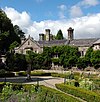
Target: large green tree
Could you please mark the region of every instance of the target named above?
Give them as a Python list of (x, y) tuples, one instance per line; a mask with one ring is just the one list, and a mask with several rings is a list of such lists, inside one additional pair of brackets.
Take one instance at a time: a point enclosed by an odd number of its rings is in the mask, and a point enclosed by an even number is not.
[(25, 38), (25, 34), (20, 28), (18, 25), (15, 25), (14, 28), (15, 33), (21, 38), (19, 39), (24, 38)]
[(63, 34), (61, 30), (60, 29), (57, 33), (56, 38), (57, 40), (61, 40), (64, 39)]
[(8, 52), (6, 55), (7, 58), (6, 61), (7, 70), (10, 71), (20, 71), (28, 69), (27, 68), (27, 62), (25, 57), (26, 56), (22, 54), (18, 54), (10, 53)]
[(11, 45), (14, 41), (18, 41), (16, 42), (20, 43), (20, 39), (16, 33), (15, 33), (13, 25), (11, 22), (11, 20), (10, 20), (2, 9), (0, 9), (0, 50), (1, 52), (5, 52), (9, 50), (9, 49), (10, 43)]

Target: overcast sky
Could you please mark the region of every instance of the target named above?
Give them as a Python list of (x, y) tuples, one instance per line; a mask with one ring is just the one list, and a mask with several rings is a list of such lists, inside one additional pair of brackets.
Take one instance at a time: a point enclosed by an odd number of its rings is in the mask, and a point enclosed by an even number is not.
[(36, 40), (38, 40), (39, 36), (39, 33), (45, 33), (45, 29), (51, 29), (51, 33), (55, 35), (56, 35), (59, 29), (61, 29), (63, 33), (65, 38), (67, 38), (67, 29), (70, 27), (74, 28), (74, 37), (79, 39), (86, 38), (100, 38), (100, 0), (0, 0), (0, 7), (4, 10), (7, 15), (11, 20), (14, 25), (19, 25), (22, 30), (26, 33), (26, 36), (30, 35)]

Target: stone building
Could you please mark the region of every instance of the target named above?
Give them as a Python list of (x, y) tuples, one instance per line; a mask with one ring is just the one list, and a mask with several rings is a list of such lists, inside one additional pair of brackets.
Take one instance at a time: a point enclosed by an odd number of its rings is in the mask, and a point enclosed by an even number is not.
[(99, 49), (100, 51), (100, 40), (99, 38), (85, 39), (74, 39), (74, 28), (73, 30), (70, 26), (68, 30), (67, 29), (68, 33), (68, 37), (67, 39), (59, 40), (53, 40), (53, 36), (50, 32), (50, 29), (45, 29), (45, 34), (41, 33), (40, 35), (39, 33), (39, 41), (35, 41), (32, 37), (29, 36), (27, 39), (23, 39), (21, 45), (19, 47), (15, 48), (15, 53), (19, 53), (26, 54), (26, 52), (30, 50), (37, 53), (42, 53), (43, 51), (43, 47), (45, 46), (50, 47), (55, 46), (66, 45), (79, 47), (78, 48), (81, 54), (81, 56), (84, 56), (86, 52), (89, 47), (93, 47), (94, 50), (98, 50)]

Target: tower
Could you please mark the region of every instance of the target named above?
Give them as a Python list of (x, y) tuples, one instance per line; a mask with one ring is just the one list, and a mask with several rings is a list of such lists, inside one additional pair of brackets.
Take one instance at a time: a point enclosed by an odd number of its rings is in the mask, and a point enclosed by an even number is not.
[(50, 41), (50, 29), (45, 29), (46, 39), (46, 41)]
[(68, 30), (67, 29), (68, 33), (68, 40), (70, 40), (68, 41), (73, 40), (73, 34), (74, 28), (73, 30), (70, 26)]

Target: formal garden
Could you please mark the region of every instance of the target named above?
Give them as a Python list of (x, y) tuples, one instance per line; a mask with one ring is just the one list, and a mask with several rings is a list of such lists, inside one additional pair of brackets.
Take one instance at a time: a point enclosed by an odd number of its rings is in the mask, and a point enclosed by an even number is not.
[[(79, 52), (77, 47), (64, 45), (62, 46), (43, 47), (43, 53), (35, 53), (31, 51), (27, 51), (26, 55), (22, 54), (19, 54), (14, 52), (14, 48), (19, 46), (21, 43), (21, 38), (25, 38), (25, 34), (20, 28), (18, 25), (13, 25), (11, 21), (7, 16), (4, 11), (0, 9), (0, 80), (1, 80), (0, 85), (0, 102), (100, 102), (100, 50), (98, 50), (94, 51), (91, 46), (87, 51), (85, 55), (86, 56), (81, 56), (80, 52)], [(33, 80), (30, 78), (34, 76), (50, 76), (54, 78), (63, 78), (64, 81), (60, 84), (57, 83), (54, 88), (48, 87), (43, 85), (39, 85), (38, 81), (37, 80), (37, 84), (26, 84), (26, 82), (30, 83)], [(8, 79), (16, 78), (20, 78), (22, 77), (26, 78), (25, 79), (23, 83), (15, 82), (14, 81), (10, 82)], [(54, 66), (62, 67), (61, 72), (62, 73), (58, 73), (58, 70), (50, 72), (53, 62)], [(59, 34), (54, 38), (58, 40), (60, 40), (58, 38)], [(2, 54), (5, 59), (4, 61), (1, 60), (2, 58)], [(71, 70), (75, 67), (78, 71)], [(47, 72), (43, 70), (45, 70), (50, 70)], [(38, 71), (41, 70), (43, 71)]]
[[(89, 102), (99, 102), (100, 100), (100, 73), (80, 72), (82, 73), (78, 72), (69, 71), (58, 73), (53, 72), (37, 71), (32, 71), (31, 74), (31, 76), (46, 76), (59, 77), (64, 78), (64, 82), (60, 84), (57, 84), (55, 85), (57, 89), (55, 89), (45, 86), (39, 85), (38, 83), (36, 84), (31, 84), (19, 83), (1, 82), (0, 85), (0, 101), (3, 102), (37, 102), (59, 102), (60, 99), (60, 102), (71, 102), (75, 101), (76, 102), (83, 102), (83, 100)], [(13, 74), (15, 77), (21, 76), (26, 76), (27, 73), (24, 71), (22, 72), (16, 72), (16, 75), (18, 76), (15, 76), (15, 74)], [(59, 91), (60, 90), (62, 91)], [(73, 96), (70, 96), (71, 95)]]

